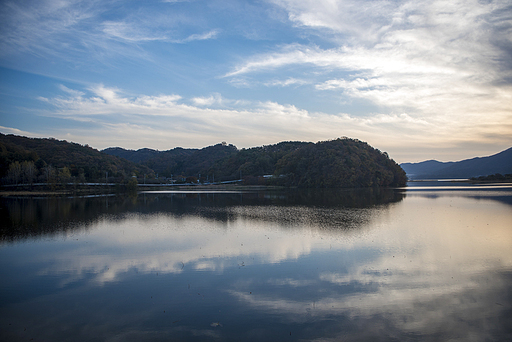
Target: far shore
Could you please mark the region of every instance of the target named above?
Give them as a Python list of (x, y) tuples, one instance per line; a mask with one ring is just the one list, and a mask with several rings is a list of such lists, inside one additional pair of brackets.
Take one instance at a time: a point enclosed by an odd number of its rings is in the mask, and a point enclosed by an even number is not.
[(504, 184), (508, 185), (508, 184), (512, 183), (512, 179), (496, 180), (489, 180), (469, 179), (411, 179), (413, 180), (408, 180), (408, 184), (409, 182), (416, 183), (428, 182), (451, 183), (461, 183), (476, 184), (497, 185)]
[[(280, 186), (254, 185), (228, 184), (181, 184), (177, 185), (163, 184), (139, 184), (136, 191), (127, 191), (125, 185), (112, 183), (106, 184), (95, 183), (93, 184), (79, 184), (78, 186), (69, 184), (65, 187), (61, 185), (53, 189), (49, 186), (40, 184), (36, 185), (0, 186), (0, 197), (21, 196), (33, 197), (46, 196), (53, 196), (57, 197), (66, 196), (96, 196), (118, 194), (134, 194), (142, 192), (162, 192), (181, 191), (185, 192), (212, 191), (248, 191), (279, 190), (287, 188)], [(464, 183), (478, 185), (482, 184), (499, 186), (502, 185), (506, 186), (512, 184), (512, 179), (508, 179), (499, 181), (494, 180), (462, 179), (439, 179), (421, 180), (408, 180), (411, 183), (438, 182), (439, 184), (446, 183)]]
[(188, 191), (192, 192), (203, 191), (250, 191), (283, 189), (283, 187), (276, 186), (254, 185), (221, 184), (195, 185), (184, 185), (162, 186), (157, 184), (151, 185), (139, 185), (136, 191), (129, 192), (124, 186), (120, 189), (118, 184), (109, 184), (104, 186), (95, 185), (91, 186), (85, 185), (81, 185), (75, 188), (71, 187), (52, 189), (50, 187), (38, 186), (39, 190), (34, 188), (30, 189), (29, 185), (16, 187), (12, 186), (2, 186), (0, 189), (0, 197), (17, 196), (28, 196), (32, 197), (45, 196), (85, 196), (96, 195), (119, 194), (134, 194), (139, 192), (154, 191)]

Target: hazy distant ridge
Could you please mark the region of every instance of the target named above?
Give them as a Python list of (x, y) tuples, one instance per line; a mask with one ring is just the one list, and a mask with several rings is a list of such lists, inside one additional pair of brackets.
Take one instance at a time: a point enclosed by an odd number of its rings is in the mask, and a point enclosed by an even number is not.
[(512, 173), (512, 147), (497, 154), (485, 157), (478, 157), (455, 162), (441, 162), (434, 160), (430, 160), (417, 163), (402, 163), (400, 165), (406, 173), (409, 179), (458, 179), (475, 177), (496, 174), (508, 174)]
[(147, 160), (158, 156), (161, 152), (153, 149), (145, 148), (134, 151), (135, 150), (129, 150), (118, 147), (111, 147), (100, 151), (107, 154), (126, 159), (133, 162), (137, 163), (141, 163)]

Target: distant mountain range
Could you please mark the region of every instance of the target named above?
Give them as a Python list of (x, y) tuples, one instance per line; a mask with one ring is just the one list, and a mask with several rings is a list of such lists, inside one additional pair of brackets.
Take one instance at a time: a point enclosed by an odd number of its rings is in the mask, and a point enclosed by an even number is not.
[(434, 160), (430, 160), (417, 163), (405, 163), (399, 164), (406, 173), (409, 179), (413, 180), (424, 179), (465, 179), (482, 176), (497, 174), (512, 174), (512, 147), (497, 154), (485, 157), (478, 157), (455, 162), (441, 162)]

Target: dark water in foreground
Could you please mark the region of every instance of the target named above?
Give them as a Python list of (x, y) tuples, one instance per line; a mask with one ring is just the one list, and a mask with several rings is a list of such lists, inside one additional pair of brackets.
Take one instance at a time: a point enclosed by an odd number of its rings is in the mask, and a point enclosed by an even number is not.
[(51, 198), (0, 198), (0, 341), (208, 341), (349, 341), (372, 340), (387, 341), (428, 340), (477, 341), (512, 340), (512, 187), (419, 187), (403, 190), (392, 190), (196, 193), (145, 193), (132, 198), (108, 197), (63, 199)]

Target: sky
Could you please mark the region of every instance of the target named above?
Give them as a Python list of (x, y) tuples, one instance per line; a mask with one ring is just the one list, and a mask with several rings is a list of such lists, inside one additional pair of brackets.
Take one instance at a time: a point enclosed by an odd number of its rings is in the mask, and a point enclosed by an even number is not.
[(102, 149), (117, 146), (129, 149), (149, 148), (165, 150), (177, 147), (201, 148), (225, 141), (240, 148), (268, 145), (284, 141), (322, 141), (345, 137), (362, 140), (387, 153), (398, 163), (428, 160), (451, 161), (495, 154), (512, 146), (512, 2), (505, 0), (422, 1), (380, 0), (260, 0), (251, 1), (215, 0), (96, 1), (66, 0), (2, 1), (0, 5), (0, 133), (35, 137), (53, 137)]

